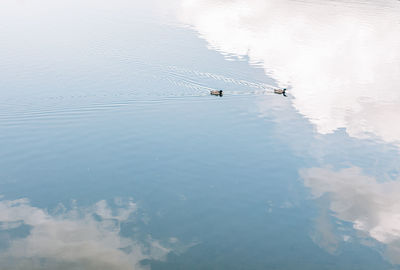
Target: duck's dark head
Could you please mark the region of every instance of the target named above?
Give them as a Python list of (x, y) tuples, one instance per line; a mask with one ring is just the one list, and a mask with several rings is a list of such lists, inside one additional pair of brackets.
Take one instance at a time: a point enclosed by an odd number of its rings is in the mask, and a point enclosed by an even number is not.
[(223, 95), (223, 91), (221, 90), (219, 90), (219, 95), (222, 96)]

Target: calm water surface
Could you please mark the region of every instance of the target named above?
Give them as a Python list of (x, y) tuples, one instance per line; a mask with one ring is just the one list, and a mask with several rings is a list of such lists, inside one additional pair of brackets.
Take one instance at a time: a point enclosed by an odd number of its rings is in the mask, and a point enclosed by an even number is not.
[[(199, 0), (149, 1), (145, 4), (126, 0), (18, 1), (4, 0), (0, 13), (0, 269), (14, 270), (45, 269), (108, 270), (149, 269), (291, 269), (400, 269), (400, 67), (400, 1), (307, 0), (223, 1)], [(288, 87), (288, 97), (273, 94), (273, 87)], [(223, 98), (208, 95), (213, 89), (223, 89)]]

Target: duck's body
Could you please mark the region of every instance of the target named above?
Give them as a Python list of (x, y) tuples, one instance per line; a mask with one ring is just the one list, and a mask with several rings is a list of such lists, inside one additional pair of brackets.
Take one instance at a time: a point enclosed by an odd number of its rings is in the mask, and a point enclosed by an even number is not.
[(274, 93), (277, 94), (284, 94), (282, 95), (286, 96), (286, 88), (282, 88), (284, 89), (274, 89)]
[(221, 90), (211, 90), (210, 93), (212, 95), (219, 96), (223, 96), (223, 91)]

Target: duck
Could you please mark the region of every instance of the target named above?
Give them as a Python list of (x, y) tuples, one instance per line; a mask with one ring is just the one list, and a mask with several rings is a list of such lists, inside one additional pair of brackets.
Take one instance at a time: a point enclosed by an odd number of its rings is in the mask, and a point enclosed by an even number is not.
[(221, 90), (211, 90), (210, 93), (211, 95), (220, 96), (222, 97), (223, 95), (223, 91)]
[(277, 94), (284, 94), (282, 95), (286, 96), (286, 88), (282, 88), (284, 89), (274, 89), (274, 93)]

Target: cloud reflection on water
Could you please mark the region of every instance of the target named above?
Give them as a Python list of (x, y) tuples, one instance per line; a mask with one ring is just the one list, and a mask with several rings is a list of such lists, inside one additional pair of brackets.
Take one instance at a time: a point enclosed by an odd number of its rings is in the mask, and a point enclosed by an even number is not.
[[(124, 202), (116, 201), (118, 207), (113, 209), (104, 201), (100, 201), (93, 206), (85, 209), (75, 207), (71, 210), (62, 210), (58, 215), (52, 215), (42, 209), (30, 205), (28, 201), (24, 199), (10, 201), (0, 201), (0, 232), (3, 236), (1, 240), (8, 239), (8, 243), (0, 250), (0, 265), (9, 269), (46, 269), (59, 270), (64, 269), (109, 270), (114, 269), (122, 270), (143, 269), (139, 262), (144, 259), (162, 259), (170, 250), (161, 246), (157, 241), (151, 240), (147, 243), (139, 243), (129, 238), (121, 236), (121, 223), (128, 221), (136, 209), (136, 205), (131, 201)], [(26, 235), (22, 234), (12, 237), (10, 232), (23, 226), (27, 226), (30, 232)]]
[(327, 134), (344, 127), (350, 136), (358, 138), (378, 137), (386, 142), (400, 144), (400, 126), (394, 124), (400, 112), (400, 26), (399, 20), (400, 1), (336, 1), (252, 0), (247, 1), (231, 0), (215, 1), (207, 0), (181, 0), (180, 18), (183, 22), (193, 27), (213, 48), (222, 52), (242, 56), (247, 55), (252, 63), (261, 63), (266, 73), (276, 80), (280, 86), (291, 86), (290, 92), (295, 97), (292, 101), (295, 108), (312, 122), (320, 133)]
[[(400, 264), (400, 181), (395, 181), (379, 182), (374, 178), (363, 174), (360, 168), (353, 167), (336, 171), (329, 168), (312, 168), (301, 171), (301, 175), (304, 180), (305, 186), (311, 189), (314, 198), (327, 198), (327, 203), (322, 206), (321, 217), (317, 219), (316, 227), (319, 229), (321, 237), (316, 240), (324, 242), (321, 245), (329, 251), (333, 251), (336, 248), (338, 239), (333, 237), (330, 229), (325, 214), (329, 212), (333, 213), (336, 218), (342, 221), (350, 222), (355, 230), (365, 235), (366, 239), (371, 238), (386, 246), (386, 250), (385, 254), (393, 264)], [(328, 238), (323, 236), (328, 234)], [(324, 222), (318, 222), (324, 219)]]

